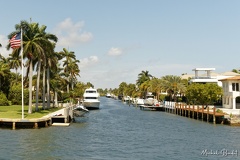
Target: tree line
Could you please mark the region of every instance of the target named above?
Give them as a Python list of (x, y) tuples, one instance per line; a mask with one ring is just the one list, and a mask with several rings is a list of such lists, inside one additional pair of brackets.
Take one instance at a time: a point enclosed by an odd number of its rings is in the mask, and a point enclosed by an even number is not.
[(148, 92), (152, 92), (155, 96), (157, 100), (162, 101), (166, 101), (183, 102), (189, 104), (207, 105), (216, 104), (221, 104), (221, 100), (223, 93), (222, 88), (215, 83), (199, 84), (201, 83), (189, 83), (190, 78), (188, 79), (183, 79), (179, 76), (171, 75), (167, 75), (160, 78), (153, 77), (148, 71), (143, 71), (139, 73), (135, 84), (123, 82), (120, 84), (118, 88), (112, 89), (107, 90), (107, 89), (101, 91), (105, 94), (108, 92), (110, 92), (115, 95), (129, 96), (133, 98), (144, 98)]
[[(77, 76), (80, 76), (80, 70), (79, 65), (80, 61), (76, 59), (75, 53), (64, 48), (59, 52), (54, 51), (58, 39), (56, 35), (46, 32), (47, 26), (34, 23), (23, 20), (18, 24), (15, 25), (15, 31), (11, 32), (7, 37), (10, 39), (22, 30), (22, 39), (23, 49), (22, 51), (23, 55), (21, 55), (21, 47), (14, 48), (7, 58), (0, 56), (0, 105), (21, 104), (21, 76), (18, 72), (22, 65), (26, 68), (26, 72), (24, 76), (24, 102), (28, 107), (28, 113), (33, 113), (33, 102), (35, 105), (35, 111), (38, 111), (40, 99), (41, 97), (42, 109), (49, 109), (52, 102), (54, 106), (58, 106), (59, 99), (64, 102), (76, 100), (87, 87), (94, 86), (90, 83), (85, 84), (77, 81)], [(6, 47), (9, 51), (11, 46), (10, 41)], [(52, 94), (54, 98), (54, 102), (50, 100)], [(15, 73), (10, 71), (15, 69)], [(21, 60), (21, 56), (23, 56), (23, 61)]]

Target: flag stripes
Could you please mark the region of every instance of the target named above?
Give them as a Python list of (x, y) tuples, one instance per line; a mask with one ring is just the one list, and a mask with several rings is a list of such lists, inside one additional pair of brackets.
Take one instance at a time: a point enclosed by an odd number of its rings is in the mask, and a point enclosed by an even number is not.
[(12, 47), (13, 49), (21, 47), (21, 32), (18, 33), (11, 38), (9, 42), (10, 42), (11, 49)]

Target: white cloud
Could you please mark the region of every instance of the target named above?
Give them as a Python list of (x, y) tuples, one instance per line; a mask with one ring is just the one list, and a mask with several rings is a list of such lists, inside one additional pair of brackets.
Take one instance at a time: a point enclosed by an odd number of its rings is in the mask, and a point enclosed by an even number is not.
[(80, 71), (81, 69), (82, 68), (83, 68), (95, 65), (97, 63), (98, 63), (99, 60), (97, 56), (91, 56), (86, 58), (80, 59)]
[(57, 45), (59, 46), (66, 47), (78, 45), (80, 43), (88, 42), (92, 40), (93, 38), (93, 36), (91, 32), (88, 32), (83, 30), (84, 26), (84, 21), (82, 21), (74, 23), (70, 18), (66, 18), (66, 19), (58, 24), (54, 30), (54, 31), (58, 38), (58, 42)]
[(6, 49), (7, 43), (8, 45), (8, 40), (6, 36), (2, 35), (0, 35), (0, 45), (1, 43), (2, 47), (0, 47), (0, 54), (5, 57), (8, 57), (11, 52), (11, 48), (9, 51)]
[(122, 54), (123, 54), (122, 49), (118, 48), (116, 48), (112, 47), (108, 52), (108, 55), (113, 56), (118, 56)]

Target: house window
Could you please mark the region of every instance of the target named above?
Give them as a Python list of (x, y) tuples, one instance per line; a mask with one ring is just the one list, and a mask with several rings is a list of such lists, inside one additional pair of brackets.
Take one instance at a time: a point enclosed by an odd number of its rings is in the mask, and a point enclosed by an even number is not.
[(235, 83), (232, 83), (232, 91), (235, 91)]
[(232, 91), (239, 91), (239, 83), (232, 83)]

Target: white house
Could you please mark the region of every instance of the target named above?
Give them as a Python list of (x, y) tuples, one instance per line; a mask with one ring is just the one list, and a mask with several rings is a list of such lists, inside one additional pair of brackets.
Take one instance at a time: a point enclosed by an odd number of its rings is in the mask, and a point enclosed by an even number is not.
[[(212, 72), (216, 69), (214, 68), (196, 68), (192, 70), (196, 73), (195, 74), (191, 79), (189, 82), (192, 83), (216, 83), (220, 86), (222, 87), (222, 84), (221, 79), (229, 78), (230, 77), (239, 76), (240, 74), (233, 72), (228, 72), (220, 73)], [(204, 72), (203, 74), (199, 74), (199, 72)]]
[(239, 97), (240, 99), (240, 76), (234, 76), (236, 77), (232, 77), (224, 79), (221, 80), (223, 87), (222, 85), (223, 91), (223, 96), (222, 100), (223, 104), (223, 108), (234, 109), (240, 109), (240, 103), (237, 103), (236, 98)]
[[(223, 88), (222, 107), (221, 109), (225, 112), (229, 114), (240, 114), (240, 102), (239, 100), (239, 104), (237, 100), (236, 100), (238, 96), (240, 100), (240, 74), (233, 72), (229, 72), (219, 73), (211, 72), (215, 70), (215, 68), (196, 68), (192, 70), (195, 71), (195, 75), (190, 81), (190, 83), (216, 83)], [(200, 70), (202, 73), (204, 70), (205, 74), (199, 74)]]

